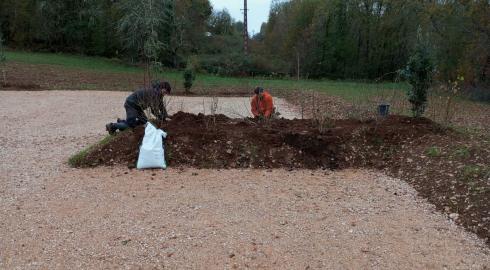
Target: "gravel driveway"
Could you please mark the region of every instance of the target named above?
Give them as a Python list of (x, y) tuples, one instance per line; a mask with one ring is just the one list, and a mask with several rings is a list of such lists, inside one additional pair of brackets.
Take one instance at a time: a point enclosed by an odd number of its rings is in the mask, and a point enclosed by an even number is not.
[(415, 191), (403, 182), (372, 171), (352, 170), (337, 172), (322, 171), (246, 170), (217, 171), (173, 168), (166, 171), (134, 171), (123, 167), (76, 170), (65, 165), (67, 158), (81, 148), (97, 141), (104, 135), (103, 125), (123, 113), (121, 103), (127, 93), (109, 92), (0, 92), (0, 269), (217, 269), (246, 268), (259, 269), (490, 269), (490, 251), (481, 241), (454, 224), (417, 196)]

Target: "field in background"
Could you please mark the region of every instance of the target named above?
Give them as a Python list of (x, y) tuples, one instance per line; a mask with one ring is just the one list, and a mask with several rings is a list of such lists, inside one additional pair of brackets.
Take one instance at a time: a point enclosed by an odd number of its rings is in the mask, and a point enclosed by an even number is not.
[[(250, 92), (254, 87), (259, 85), (274, 90), (316, 90), (327, 94), (341, 97), (349, 100), (359, 96), (368, 95), (370, 96), (377, 95), (381, 92), (385, 93), (394, 89), (399, 90), (407, 89), (407, 85), (403, 83), (380, 83), (382, 84), (340, 81), (320, 80), (322, 81), (310, 80), (276, 79), (264, 78), (243, 78), (223, 77), (206, 74), (198, 74), (195, 83), (195, 91), (212, 91), (216, 89), (243, 92)], [(72, 72), (93, 72), (99, 74), (103, 73), (111, 77), (110, 74), (119, 74), (125, 77), (121, 80), (127, 82), (127, 85), (121, 84), (116, 84), (123, 90), (133, 90), (135, 80), (141, 84), (143, 79), (144, 69), (140, 67), (127, 65), (119, 60), (115, 60), (98, 57), (87, 57), (63, 54), (19, 52), (13, 52), (11, 51), (7, 53), (8, 66), (14, 64), (18, 66), (20, 64), (49, 66), (50, 69), (62, 68), (61, 73)], [(96, 80), (91, 83), (80, 83), (74, 78), (73, 85), (69, 85), (64, 81), (58, 84), (52, 84), (47, 88), (52, 89), (72, 89), (95, 90), (104, 90), (111, 87), (102, 81)], [(178, 90), (183, 91), (183, 76), (182, 72), (173, 70), (166, 70), (157, 77), (163, 77), (174, 85)]]
[[(237, 96), (250, 96), (253, 88), (259, 85), (272, 90), (273, 94), (287, 98), (291, 102), (301, 108), (305, 116), (310, 117), (318, 111), (327, 112), (329, 117), (336, 118), (363, 118), (375, 116), (377, 105), (381, 103), (387, 103), (391, 105), (391, 111), (396, 114), (409, 114), (410, 107), (406, 97), (405, 91), (409, 86), (404, 83), (392, 83), (388, 82), (372, 83), (323, 80), (319, 81), (311, 80), (276, 79), (270, 78), (237, 78), (223, 77), (206, 74), (198, 74), (191, 91), (196, 95)], [(5, 87), (16, 90), (104, 90), (131, 91), (140, 87), (144, 84), (144, 68), (128, 65), (119, 60), (96, 57), (90, 57), (62, 54), (19, 52), (10, 50), (7, 54), (6, 77)], [(461, 98), (454, 98), (448, 102), (448, 97), (434, 92), (429, 98), (429, 104), (426, 116), (440, 123), (462, 127), (466, 129), (490, 131), (490, 105), (466, 100)], [(180, 94), (184, 92), (182, 72), (171, 70), (165, 70), (156, 77), (170, 81), (174, 88), (174, 93)]]

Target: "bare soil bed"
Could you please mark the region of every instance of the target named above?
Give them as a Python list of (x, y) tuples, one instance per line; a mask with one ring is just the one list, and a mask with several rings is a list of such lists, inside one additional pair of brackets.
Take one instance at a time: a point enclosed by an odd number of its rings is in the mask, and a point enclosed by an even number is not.
[[(320, 133), (318, 124), (313, 120), (299, 120), (275, 119), (267, 121), (259, 121), (252, 119), (232, 119), (222, 115), (197, 115), (181, 112), (172, 115), (172, 120), (157, 125), (169, 134), (166, 145), (169, 166), (190, 166), (200, 168), (285, 168), (332, 169), (339, 169), (357, 165), (368, 165), (381, 166), (385, 159), (389, 158), (388, 154), (382, 155), (378, 148), (385, 145), (399, 145), (409, 139), (418, 138), (430, 133), (437, 134), (445, 132), (441, 127), (426, 119), (416, 119), (400, 116), (394, 116), (378, 121), (338, 120), (329, 120), (331, 126)], [(93, 149), (77, 166), (83, 167), (103, 165), (109, 166), (120, 164), (134, 167), (138, 154), (138, 149), (144, 135), (144, 126), (129, 132), (124, 132), (113, 138), (110, 143)], [(375, 160), (371, 156), (379, 156)]]
[[(56, 65), (34, 64), (28, 64), (20, 62), (8, 62), (6, 66), (6, 82), (0, 85), (1, 91), (50, 90), (98, 90), (121, 91), (132, 91), (141, 87), (144, 83), (142, 75), (138, 73), (122, 73), (100, 72), (80, 69), (68, 68)], [(253, 86), (236, 87), (234, 88), (217, 86), (204, 89), (196, 85), (192, 89), (193, 93), (188, 96), (249, 96)], [(178, 85), (175, 81), (170, 80), (174, 92), (183, 95), (185, 91), (182, 85)]]

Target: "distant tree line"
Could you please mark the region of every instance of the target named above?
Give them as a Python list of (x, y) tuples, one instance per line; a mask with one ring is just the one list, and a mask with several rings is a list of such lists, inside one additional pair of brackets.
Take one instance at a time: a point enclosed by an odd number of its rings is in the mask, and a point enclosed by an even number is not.
[(1, 0), (0, 5), (0, 25), (8, 46), (14, 48), (51, 52), (64, 52), (139, 60), (141, 52), (137, 50), (138, 44), (147, 33), (142, 28), (138, 36), (129, 36), (137, 33), (140, 27), (146, 24), (152, 24), (158, 26), (153, 33), (158, 37), (153, 41), (158, 41), (163, 49), (159, 51), (158, 57), (166, 66), (178, 66), (183, 64), (188, 55), (199, 54), (207, 43), (205, 34), (214, 28), (208, 23), (213, 14), (211, 5), (208, 0), (151, 0), (147, 1), (133, 0)]
[[(436, 65), (438, 78), (442, 81), (450, 81), (462, 76), (475, 89), (488, 89), (490, 66), (490, 2), (486, 0), (307, 0), (273, 1), (268, 21), (251, 40), (251, 55), (247, 57), (243, 54), (242, 43), (243, 24), (233, 20), (227, 11), (213, 11), (209, 0), (2, 0), (0, 4), (0, 28), (8, 47), (39, 51), (66, 52), (122, 58), (135, 62), (142, 61), (142, 50), (150, 43), (160, 48), (152, 53), (154, 58), (167, 67), (184, 68), (191, 58), (195, 69), (223, 75), (298, 76), (302, 78), (357, 79), (375, 79), (392, 74), (405, 66), (413, 53), (418, 33), (422, 33), (429, 42), (431, 55)], [(155, 25), (150, 32), (137, 30), (148, 24)], [(150, 18), (146, 20), (137, 19), (143, 17)]]
[(260, 34), (255, 37), (255, 51), (270, 59), (269, 69), (281, 73), (294, 74), (298, 72), (298, 62), (300, 76), (314, 78), (366, 78), (375, 79), (394, 71), (405, 65), (413, 52), (417, 38), (417, 34), (420, 29), (430, 42), (440, 78), (445, 81), (454, 80), (461, 75), (474, 84), (488, 83), (490, 74), (490, 2), (486, 0), (416, 0), (412, 1), (404, 0), (294, 0), (290, 1), (274, 1), (268, 22), (262, 26)]

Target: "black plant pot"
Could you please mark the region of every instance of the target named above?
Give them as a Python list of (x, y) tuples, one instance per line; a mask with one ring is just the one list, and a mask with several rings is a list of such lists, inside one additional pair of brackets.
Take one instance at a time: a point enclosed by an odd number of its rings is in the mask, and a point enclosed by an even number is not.
[(387, 117), (389, 114), (390, 105), (386, 104), (382, 104), (378, 106), (378, 112), (379, 116), (383, 117)]

